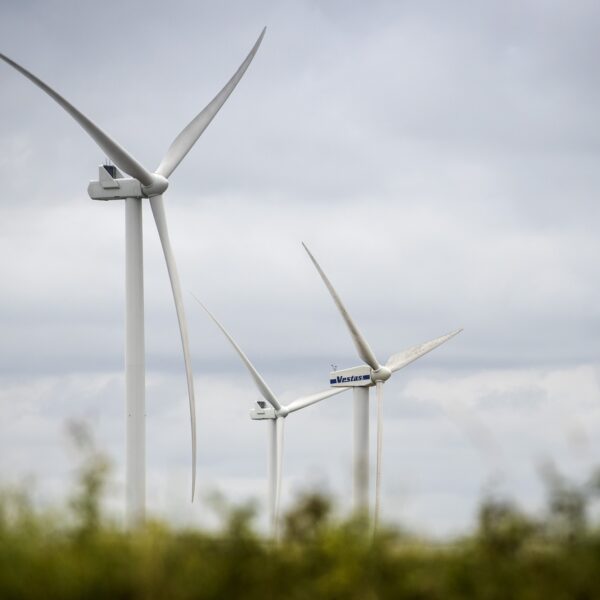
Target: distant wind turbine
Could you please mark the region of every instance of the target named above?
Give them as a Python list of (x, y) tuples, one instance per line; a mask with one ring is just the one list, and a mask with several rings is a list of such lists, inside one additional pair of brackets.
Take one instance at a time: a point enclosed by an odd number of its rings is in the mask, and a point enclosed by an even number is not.
[(324, 282), (350, 333), (359, 356), (366, 365), (332, 373), (331, 385), (353, 385), (354, 399), (354, 496), (355, 510), (360, 513), (368, 511), (369, 462), (368, 453), (369, 427), (369, 387), (376, 386), (377, 402), (377, 444), (375, 502), (373, 525), (376, 529), (379, 520), (380, 504), (383, 416), (382, 412), (383, 384), (390, 378), (392, 374), (436, 348), (462, 331), (461, 329), (390, 356), (385, 365), (380, 364), (366, 340), (358, 329), (331, 283), (307, 246), (303, 243), (304, 248)]
[(284, 419), (291, 413), (302, 409), (349, 389), (348, 387), (331, 388), (327, 390), (299, 398), (286, 405), (281, 404), (262, 377), (236, 342), (211, 312), (194, 296), (194, 297), (230, 342), (249, 372), (257, 388), (266, 402), (257, 401), (257, 407), (250, 411), (250, 415), (253, 420), (270, 420), (269, 435), (268, 478), (269, 478), (268, 489), (269, 522), (272, 535), (276, 538), (279, 519), (280, 496), (281, 490), (283, 447)]
[[(127, 151), (63, 97), (29, 71), (3, 54), (0, 58), (27, 78), (57, 102), (90, 136), (118, 168), (106, 165), (99, 168), (99, 180), (90, 183), (88, 190), (90, 197), (97, 200), (125, 200), (126, 244), (126, 329), (125, 362), (127, 423), (127, 465), (126, 469), (127, 489), (127, 519), (129, 526), (143, 522), (145, 510), (145, 366), (143, 276), (142, 200), (148, 198), (162, 246), (174, 298), (185, 362), (191, 424), (192, 450), (192, 501), (194, 497), (196, 465), (196, 433), (194, 388), (186, 321), (178, 274), (170, 243), (162, 196), (169, 186), (168, 179), (202, 134), (241, 79), (255, 55), (265, 33), (264, 29), (245, 60), (227, 83), (213, 99), (177, 136), (155, 171), (151, 173)], [(132, 177), (124, 178), (118, 169)]]

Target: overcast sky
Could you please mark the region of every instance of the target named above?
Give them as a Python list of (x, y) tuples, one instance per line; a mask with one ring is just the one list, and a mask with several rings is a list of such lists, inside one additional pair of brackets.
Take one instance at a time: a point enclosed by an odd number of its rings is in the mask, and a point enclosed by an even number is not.
[[(144, 212), (146, 293), (148, 504), (152, 511), (175, 521), (205, 523), (204, 495), (216, 488), (235, 500), (265, 499), (267, 426), (247, 416), (258, 394), (229, 345), (188, 294), (202, 298), (240, 343), (275, 392), (287, 400), (326, 387), (331, 362), (345, 368), (358, 363), (347, 331), (300, 243), (305, 240), (332, 280), (381, 362), (394, 352), (464, 326), (464, 333), (396, 376), (386, 385), (383, 478), (383, 517), (441, 536), (469, 529), (479, 499), (491, 491), (508, 495), (532, 510), (543, 504), (539, 465), (550, 460), (574, 478), (584, 478), (600, 456), (600, 281), (597, 191), (600, 187), (600, 75), (598, 70), (600, 9), (595, 2), (304, 2), (4, 2), (0, 8), (0, 50), (47, 81), (122, 144), (149, 169), (154, 170), (174, 137), (233, 74), (266, 24), (264, 43), (237, 89), (171, 179), (166, 208), (188, 313), (197, 394), (200, 501), (190, 506), (190, 441), (184, 370), (174, 308), (159, 242), (148, 207)], [(85, 191), (105, 156), (65, 112), (8, 65), (0, 63), (0, 281), (0, 482), (34, 481), (39, 502), (57, 502), (65, 493), (74, 465), (64, 438), (67, 419), (86, 419), (115, 464), (114, 512), (124, 508), (124, 205), (93, 202)], [(343, 511), (351, 506), (352, 394), (343, 394), (286, 419), (284, 505), (301, 489), (322, 486), (334, 495)]]

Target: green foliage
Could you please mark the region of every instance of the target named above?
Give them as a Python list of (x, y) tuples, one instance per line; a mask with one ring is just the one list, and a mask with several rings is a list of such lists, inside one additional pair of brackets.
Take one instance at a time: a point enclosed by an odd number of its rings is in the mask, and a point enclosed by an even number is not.
[(561, 538), (564, 542), (576, 543), (584, 536), (588, 525), (588, 516), (587, 512), (588, 504), (596, 490), (593, 486), (583, 485), (577, 485), (569, 481), (563, 476), (551, 465), (546, 465), (542, 471), (548, 490), (548, 516), (546, 524), (546, 529), (549, 536)]
[(68, 426), (68, 432), (72, 443), (82, 460), (77, 472), (77, 487), (76, 494), (71, 498), (70, 505), (72, 514), (75, 519), (76, 535), (81, 539), (94, 535), (99, 529), (101, 522), (100, 502), (106, 487), (107, 477), (109, 470), (109, 464), (106, 458), (96, 447), (90, 431), (84, 423), (72, 421)]
[(309, 542), (315, 542), (319, 537), (327, 523), (332, 511), (332, 506), (330, 500), (324, 496), (314, 493), (302, 495), (298, 500), (296, 506), (287, 513), (284, 517), (284, 533), (286, 541), (290, 543), (299, 543), (306, 544)]
[(219, 495), (210, 500), (223, 522), (218, 531), (178, 530), (154, 520), (135, 532), (125, 532), (103, 516), (101, 499), (107, 485), (108, 465), (84, 426), (72, 425), (69, 432), (82, 460), (77, 469), (75, 491), (65, 510), (53, 511), (35, 509), (22, 489), (0, 493), (0, 596), (3, 600), (40, 598), (68, 600), (78, 598), (201, 600), (233, 600), (410, 599), (414, 600), (503, 599), (528, 600), (600, 598), (600, 534), (590, 521), (588, 506), (600, 493), (600, 477), (597, 473), (587, 483), (577, 486), (550, 469), (545, 472), (549, 498), (545, 517), (532, 519), (507, 500), (488, 498), (481, 505), (476, 531), (468, 537), (448, 544), (438, 544), (385, 527), (372, 536), (364, 519), (338, 519), (330, 499), (315, 493), (301, 495), (283, 518), (279, 543), (258, 534), (255, 524), (256, 508), (252, 503), (232, 507)]
[(482, 504), (479, 514), (479, 527), (477, 539), (477, 547), (480, 552), (489, 554), (495, 558), (499, 556), (508, 558), (517, 556), (525, 547), (528, 541), (532, 539), (537, 530), (536, 525), (524, 515), (509, 501), (490, 498)]

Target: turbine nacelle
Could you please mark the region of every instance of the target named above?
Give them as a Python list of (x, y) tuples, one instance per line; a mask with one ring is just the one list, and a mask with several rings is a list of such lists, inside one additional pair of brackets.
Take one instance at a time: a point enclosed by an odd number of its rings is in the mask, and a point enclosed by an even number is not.
[(331, 387), (365, 387), (373, 385), (371, 368), (367, 365), (362, 365), (346, 369), (333, 371), (330, 374), (329, 379)]
[(276, 413), (275, 409), (271, 406), (265, 401), (260, 400), (256, 402), (255, 407), (250, 410), (250, 415), (251, 419), (256, 420), (272, 420), (276, 419), (278, 415)]
[(372, 387), (379, 381), (386, 381), (392, 376), (392, 372), (387, 366), (381, 366), (376, 371), (367, 365), (361, 365), (354, 367), (330, 372), (329, 380), (332, 387)]
[(97, 181), (91, 181), (88, 186), (88, 193), (91, 199), (104, 201), (113, 200), (123, 200), (127, 198), (151, 198), (155, 196), (160, 195), (167, 189), (169, 184), (167, 179), (163, 176), (158, 174), (152, 174), (152, 183), (147, 186), (142, 185), (137, 179), (129, 177), (124, 177), (117, 167), (113, 165), (99, 165), (99, 177)]

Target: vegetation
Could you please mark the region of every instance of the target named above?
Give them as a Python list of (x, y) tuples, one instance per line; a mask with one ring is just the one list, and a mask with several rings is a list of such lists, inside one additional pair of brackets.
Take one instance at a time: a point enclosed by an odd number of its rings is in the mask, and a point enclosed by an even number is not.
[(593, 477), (588, 484), (576, 486), (547, 468), (548, 509), (544, 518), (529, 517), (508, 501), (488, 498), (481, 507), (477, 529), (471, 536), (445, 544), (434, 544), (391, 528), (383, 529), (372, 539), (363, 521), (335, 519), (330, 500), (314, 493), (303, 495), (283, 518), (280, 544), (276, 544), (258, 534), (254, 526), (255, 511), (252, 506), (227, 507), (220, 501), (224, 521), (219, 532), (174, 529), (156, 521), (128, 534), (102, 515), (100, 500), (107, 481), (107, 463), (94, 447), (84, 429), (74, 427), (71, 433), (84, 458), (78, 473), (77, 486), (71, 502), (62, 511), (35, 510), (26, 494), (6, 491), (0, 497), (0, 599), (35, 598), (68, 600), (72, 598), (151, 599), (271, 599), (444, 599), (600, 599), (600, 531), (590, 523), (589, 511), (600, 490), (600, 477)]

